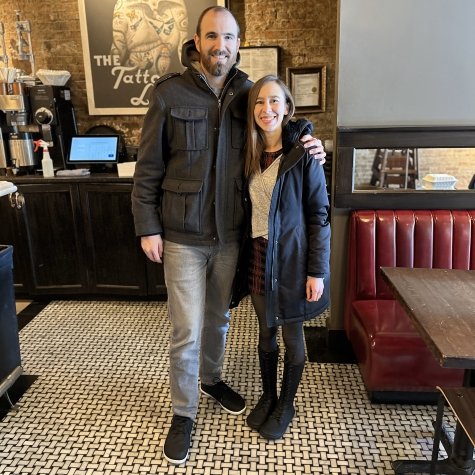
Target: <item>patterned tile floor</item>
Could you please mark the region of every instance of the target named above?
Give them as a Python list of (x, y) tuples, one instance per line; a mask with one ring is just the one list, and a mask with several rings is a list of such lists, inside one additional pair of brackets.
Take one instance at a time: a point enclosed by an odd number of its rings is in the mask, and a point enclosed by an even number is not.
[[(397, 458), (430, 458), (435, 406), (372, 405), (368, 400), (356, 365), (307, 363), (296, 403), (297, 414), (283, 440), (272, 442), (263, 439), (245, 425), (245, 417), (226, 414), (212, 400), (203, 398), (193, 436), (193, 443), (188, 464), (181, 466), (170, 466), (162, 457), (162, 446), (171, 421), (171, 413), (168, 386), (167, 340), (169, 328), (165, 302), (92, 302), (54, 301), (42, 310), (20, 333), (24, 371), (39, 377), (21, 399), (16, 410), (11, 410), (0, 422), (0, 474), (88, 475), (161, 474), (391, 474), (390, 461)], [(255, 351), (257, 326), (250, 304), (246, 299), (233, 313), (223, 376), (253, 405), (259, 397), (259, 375)]]

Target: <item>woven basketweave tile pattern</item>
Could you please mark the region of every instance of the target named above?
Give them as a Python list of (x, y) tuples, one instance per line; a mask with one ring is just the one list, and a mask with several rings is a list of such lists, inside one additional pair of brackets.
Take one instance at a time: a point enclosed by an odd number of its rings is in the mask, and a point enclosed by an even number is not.
[[(39, 376), (21, 399), (16, 410), (11, 410), (0, 422), (0, 474), (81, 475), (166, 474), (392, 474), (390, 462), (397, 458), (431, 458), (433, 425), (436, 406), (388, 405), (373, 405), (368, 400), (356, 365), (307, 363), (296, 401), (296, 415), (283, 440), (268, 442), (245, 425), (245, 417), (259, 397), (260, 381), (257, 357), (257, 321), (247, 298), (233, 313), (226, 354), (223, 378), (246, 398), (248, 408), (244, 415), (234, 416), (226, 413), (211, 399), (202, 397), (193, 435), (190, 457), (186, 465), (170, 466), (162, 456), (162, 448), (172, 418), (168, 379), (168, 344), (169, 324), (165, 302), (53, 301), (20, 332), (22, 357), (25, 373)], [(325, 316), (310, 324), (323, 324)]]

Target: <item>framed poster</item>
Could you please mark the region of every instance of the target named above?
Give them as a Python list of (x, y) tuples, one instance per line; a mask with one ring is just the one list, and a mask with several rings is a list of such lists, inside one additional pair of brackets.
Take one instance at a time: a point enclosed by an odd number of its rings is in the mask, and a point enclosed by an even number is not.
[(172, 72), (180, 72), (184, 70), (180, 60), (182, 43), (193, 37), (199, 16), (205, 8), (215, 5), (227, 6), (225, 0), (78, 0), (89, 115), (145, 114), (148, 106), (148, 92), (157, 78)]
[(325, 111), (326, 93), (326, 65), (317, 65), (319, 66), (299, 67), (291, 67), (287, 68), (287, 83), (295, 102), (296, 113), (312, 113)]
[(268, 74), (272, 74), (278, 76), (279, 47), (275, 46), (251, 46), (249, 47), (239, 47), (240, 57), (239, 69), (245, 72), (249, 75), (249, 79), (254, 82)]

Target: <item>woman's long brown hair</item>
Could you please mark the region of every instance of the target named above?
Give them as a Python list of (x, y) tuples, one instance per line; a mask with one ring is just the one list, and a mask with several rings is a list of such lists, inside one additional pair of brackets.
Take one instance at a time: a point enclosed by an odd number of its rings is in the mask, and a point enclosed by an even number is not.
[(295, 111), (295, 104), (291, 94), (285, 83), (278, 77), (274, 75), (266, 75), (257, 81), (250, 90), (248, 99), (247, 120), (247, 135), (245, 149), (245, 176), (248, 177), (260, 169), (260, 158), (265, 148), (265, 144), (264, 135), (262, 131), (256, 124), (254, 117), (254, 108), (261, 89), (267, 82), (275, 82), (280, 86), (284, 93), (287, 105), (289, 110), (282, 123), (282, 128), (286, 125), (293, 115)]

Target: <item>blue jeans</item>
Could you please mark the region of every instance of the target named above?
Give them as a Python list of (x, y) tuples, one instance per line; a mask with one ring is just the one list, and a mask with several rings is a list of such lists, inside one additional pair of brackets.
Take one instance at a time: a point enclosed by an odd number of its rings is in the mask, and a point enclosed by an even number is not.
[(229, 307), (233, 280), (236, 269), (239, 247), (238, 243), (209, 246), (193, 246), (179, 244), (165, 240), (163, 257), (165, 280), (168, 296), (168, 313), (171, 324), (170, 349), (170, 382), (171, 398), (174, 414), (195, 419), (197, 413), (199, 397), (198, 378), (205, 384), (213, 384), (220, 379), (227, 333), (230, 319)]

